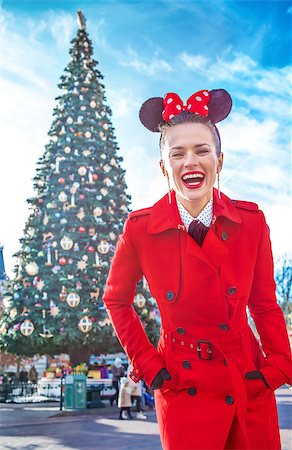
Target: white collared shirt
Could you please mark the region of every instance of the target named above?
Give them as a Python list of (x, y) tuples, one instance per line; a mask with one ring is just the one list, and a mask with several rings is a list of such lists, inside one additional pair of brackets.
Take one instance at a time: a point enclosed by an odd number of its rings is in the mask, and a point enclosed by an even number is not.
[(200, 213), (196, 218), (191, 216), (189, 213), (179, 201), (177, 197), (176, 198), (176, 199), (180, 216), (183, 223), (187, 230), (188, 230), (190, 223), (195, 219), (196, 219), (203, 223), (205, 226), (210, 227), (212, 221), (213, 215), (213, 197), (212, 197)]

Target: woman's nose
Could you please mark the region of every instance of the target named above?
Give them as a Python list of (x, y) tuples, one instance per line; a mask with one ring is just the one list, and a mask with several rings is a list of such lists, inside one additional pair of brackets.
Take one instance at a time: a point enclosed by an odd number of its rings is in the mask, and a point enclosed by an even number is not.
[(198, 160), (197, 155), (192, 152), (191, 153), (187, 153), (185, 157), (185, 166), (196, 166), (198, 162)]

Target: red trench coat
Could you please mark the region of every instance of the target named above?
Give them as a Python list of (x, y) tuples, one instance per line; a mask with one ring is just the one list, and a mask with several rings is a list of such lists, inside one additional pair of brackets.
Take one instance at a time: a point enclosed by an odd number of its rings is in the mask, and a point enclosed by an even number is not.
[[(254, 203), (231, 200), (222, 193), (220, 200), (214, 188), (214, 217), (213, 224), (201, 247), (189, 236), (182, 223), (173, 191), (170, 205), (166, 195), (152, 207), (131, 213), (125, 225), (124, 234), (120, 237), (112, 263), (104, 295), (104, 301), (117, 334), (134, 367), (133, 376), (137, 381), (143, 377), (149, 386), (161, 368), (166, 367), (172, 376), (171, 381), (164, 381), (163, 387), (155, 393), (156, 409), (163, 448), (167, 450), (206, 449), (280, 449), (276, 403), (273, 390), (286, 383), (291, 383), (291, 355), (285, 324), (281, 310), (276, 302), (272, 255), (268, 228), (263, 214)], [(159, 306), (162, 322), (161, 337), (157, 349), (150, 343), (132, 305), (136, 284), (143, 274), (146, 278), (152, 294)], [(246, 310), (247, 305), (260, 335), (262, 349), (248, 325)], [(266, 387), (262, 380), (246, 380), (245, 373), (260, 369), (271, 388)]]

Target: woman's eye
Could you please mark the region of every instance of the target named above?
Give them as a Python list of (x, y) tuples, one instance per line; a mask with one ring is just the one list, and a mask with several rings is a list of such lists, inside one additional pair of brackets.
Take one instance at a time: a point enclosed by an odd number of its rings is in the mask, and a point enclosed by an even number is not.
[(197, 153), (200, 154), (205, 154), (209, 152), (209, 149), (205, 148), (201, 148), (203, 149), (199, 149)]
[(184, 154), (180, 152), (176, 152), (171, 155), (173, 157), (182, 157), (183, 155)]

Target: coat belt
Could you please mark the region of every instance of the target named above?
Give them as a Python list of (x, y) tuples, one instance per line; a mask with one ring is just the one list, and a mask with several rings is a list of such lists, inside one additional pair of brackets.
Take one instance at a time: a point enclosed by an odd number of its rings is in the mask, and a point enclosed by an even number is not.
[(208, 339), (197, 337), (178, 336), (175, 332), (161, 328), (161, 339), (167, 347), (170, 346), (178, 350), (189, 351), (196, 354), (199, 359), (210, 360), (217, 358), (224, 358), (224, 356), (242, 350), (242, 335), (240, 334), (236, 336), (231, 336), (227, 339), (222, 340), (222, 339), (215, 337)]

